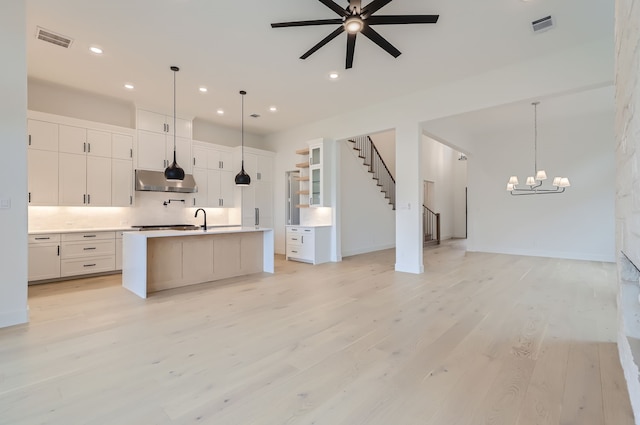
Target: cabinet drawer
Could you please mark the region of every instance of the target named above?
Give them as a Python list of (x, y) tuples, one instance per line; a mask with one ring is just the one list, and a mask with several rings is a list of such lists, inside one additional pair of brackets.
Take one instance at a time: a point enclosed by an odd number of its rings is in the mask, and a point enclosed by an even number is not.
[(96, 273), (112, 271), (115, 269), (115, 255), (99, 257), (80, 259), (63, 259), (61, 262), (61, 276), (63, 277), (77, 275)]
[(62, 241), (65, 242), (86, 241), (89, 240), (102, 240), (115, 239), (115, 232), (87, 232), (83, 233), (68, 233), (62, 234)]
[(104, 240), (62, 243), (61, 256), (62, 259), (78, 258), (83, 258), (110, 255), (115, 255), (115, 239), (113, 240)]
[(287, 258), (302, 260), (310, 262), (314, 262), (314, 252), (313, 247), (301, 245), (300, 246), (292, 245), (288, 245), (287, 248), (287, 255), (286, 253)]
[(28, 240), (29, 244), (50, 243), (56, 243), (60, 242), (60, 234), (39, 234), (37, 235), (30, 235), (28, 236)]

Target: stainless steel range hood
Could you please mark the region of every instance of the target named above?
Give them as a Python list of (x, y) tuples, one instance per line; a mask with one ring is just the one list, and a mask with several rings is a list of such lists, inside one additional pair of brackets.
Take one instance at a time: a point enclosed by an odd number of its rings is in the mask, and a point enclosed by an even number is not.
[(198, 191), (196, 182), (191, 174), (185, 174), (184, 180), (166, 180), (163, 172), (144, 170), (135, 170), (135, 191), (142, 191), (168, 192), (189, 193), (194, 193)]

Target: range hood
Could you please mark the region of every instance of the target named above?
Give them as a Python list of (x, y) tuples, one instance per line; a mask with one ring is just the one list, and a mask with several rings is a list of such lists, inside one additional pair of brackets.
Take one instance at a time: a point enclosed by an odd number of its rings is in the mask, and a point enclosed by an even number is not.
[(189, 193), (194, 193), (198, 191), (197, 186), (192, 174), (185, 174), (184, 180), (168, 180), (164, 178), (164, 173), (159, 171), (139, 170), (135, 170), (135, 191), (142, 191), (168, 192)]

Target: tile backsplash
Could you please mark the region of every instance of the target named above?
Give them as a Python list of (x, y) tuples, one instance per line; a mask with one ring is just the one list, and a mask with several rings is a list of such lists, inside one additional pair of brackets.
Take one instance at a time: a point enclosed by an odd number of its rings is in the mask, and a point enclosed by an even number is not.
[[(87, 228), (100, 228), (129, 227), (135, 225), (174, 224), (202, 224), (202, 217), (194, 218), (196, 208), (191, 206), (192, 198), (189, 194), (153, 192), (136, 192), (135, 207), (29, 207), (29, 231), (56, 230)], [(238, 211), (234, 208), (206, 208), (208, 225), (240, 224)], [(184, 203), (172, 200), (184, 200)], [(171, 202), (164, 205), (171, 198)]]

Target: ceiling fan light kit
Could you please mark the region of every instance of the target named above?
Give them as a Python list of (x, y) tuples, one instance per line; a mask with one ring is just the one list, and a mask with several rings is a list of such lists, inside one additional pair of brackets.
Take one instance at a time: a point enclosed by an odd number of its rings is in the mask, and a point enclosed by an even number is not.
[(537, 107), (540, 102), (533, 102), (532, 105), (534, 108), (534, 166), (535, 176), (529, 176), (526, 180), (525, 187), (518, 187), (519, 181), (517, 176), (510, 176), (507, 185), (506, 190), (510, 192), (512, 196), (527, 195), (533, 195), (552, 194), (563, 193), (570, 184), (568, 177), (554, 177), (552, 184), (554, 189), (541, 188), (543, 181), (548, 179), (545, 170), (538, 170), (537, 165)]
[(272, 23), (271, 28), (328, 25), (339, 25), (335, 30), (302, 55), (300, 59), (305, 59), (342, 33), (347, 31), (347, 43), (345, 68), (350, 69), (353, 65), (356, 38), (358, 33), (362, 34), (395, 58), (402, 53), (370, 26), (375, 25), (416, 24), (433, 24), (438, 21), (439, 15), (373, 15), (377, 11), (391, 2), (393, 0), (374, 0), (362, 7), (361, 0), (349, 0), (349, 7), (343, 8), (332, 0), (318, 0), (337, 14), (340, 18)]

